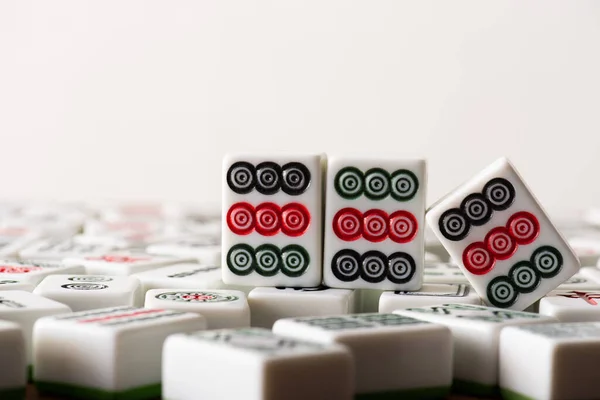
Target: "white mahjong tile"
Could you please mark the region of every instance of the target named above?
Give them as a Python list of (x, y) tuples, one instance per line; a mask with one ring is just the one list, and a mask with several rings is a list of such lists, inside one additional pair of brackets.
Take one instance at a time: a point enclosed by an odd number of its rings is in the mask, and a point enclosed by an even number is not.
[(467, 182), (431, 206), (426, 215), (428, 223), (452, 257), (463, 270), (470, 283), (486, 303), (496, 307), (523, 310), (575, 274), (581, 268), (577, 257), (557, 230), (517, 172), (507, 159), (503, 158), (493, 163)]
[(36, 285), (47, 276), (55, 274), (80, 274), (85, 273), (83, 266), (77, 263), (71, 264), (67, 264), (61, 261), (51, 260), (10, 260), (0, 260), (0, 280), (12, 280), (27, 281), (34, 285)]
[(252, 314), (252, 326), (271, 329), (274, 323), (279, 319), (292, 317), (317, 316), (353, 313), (355, 306), (355, 291), (347, 289), (334, 289), (323, 286), (312, 288), (258, 287), (249, 292), (248, 299)]
[(0, 291), (9, 290), (20, 290), (30, 292), (34, 290), (36, 284), (27, 279), (20, 277), (12, 276), (7, 279), (5, 276), (0, 275)]
[(147, 308), (160, 308), (181, 311), (198, 313), (205, 317), (207, 322), (207, 329), (218, 329), (250, 327), (250, 309), (244, 292), (232, 290), (186, 290), (170, 288), (166, 289), (152, 289), (146, 292), (144, 306)]
[(75, 312), (108, 307), (127, 306), (140, 306), (142, 301), (140, 282), (135, 278), (127, 276), (92, 275), (67, 275), (59, 274), (47, 276), (38, 284), (33, 293), (65, 304)]
[(595, 289), (600, 290), (600, 270), (594, 267), (582, 267), (579, 272), (574, 275), (556, 288), (556, 290), (591, 290)]
[(571, 247), (580, 261), (581, 265), (596, 265), (600, 259), (600, 237), (590, 236), (576, 236), (568, 238), (568, 242)]
[(190, 289), (222, 289), (227, 287), (222, 281), (222, 274), (220, 266), (208, 265), (204, 265), (196, 263), (182, 263), (170, 266), (162, 267), (130, 275), (136, 278), (141, 282), (143, 293), (151, 289), (167, 288)]
[(589, 322), (600, 321), (600, 289), (582, 289), (580, 290), (556, 290), (551, 292), (539, 301), (539, 313), (545, 315), (551, 316), (562, 322)]
[(339, 288), (393, 290), (417, 290), (421, 287), (424, 258), (424, 219), (426, 184), (426, 160), (387, 158), (364, 158), (341, 156), (328, 158), (324, 236), (324, 282), (327, 286)]
[(83, 265), (87, 274), (102, 275), (129, 275), (146, 271), (166, 266), (192, 261), (191, 259), (179, 257), (156, 256), (144, 253), (128, 252), (107, 252), (96, 255), (80, 257), (72, 257), (64, 260), (66, 264)]
[(322, 279), (322, 215), (323, 199), (322, 180), (323, 156), (294, 154), (284, 156), (254, 155), (230, 155), (225, 157), (223, 163), (223, 176), (222, 261), (223, 281), (228, 284), (254, 286), (272, 286), (311, 287), (319, 285)]
[(337, 345), (323, 345), (279, 336), (266, 329), (248, 328), (233, 330), (214, 330), (189, 334), (174, 334), (166, 340), (164, 347), (163, 383), (163, 399), (192, 400), (215, 400), (230, 399), (259, 400), (275, 399), (296, 400), (352, 400), (354, 389), (354, 363), (349, 352), (345, 347)]
[(6, 400), (17, 400), (26, 399), (27, 372), (26, 353), (26, 349), (23, 331), (21, 327), (16, 323), (0, 320), (0, 398)]
[(457, 284), (464, 283), (468, 284), (468, 281), (463, 272), (456, 264), (450, 263), (425, 263), (423, 271), (423, 277), (424, 283), (455, 283)]
[(393, 313), (445, 325), (452, 331), (454, 342), (454, 379), (453, 390), (465, 394), (479, 396), (491, 396), (496, 393), (498, 381), (498, 340), (500, 332), (504, 327), (512, 325), (546, 323), (556, 321), (551, 317), (532, 313), (464, 304), (440, 304), (440, 305), (397, 310)]
[(278, 320), (273, 327), (273, 332), (280, 335), (324, 344), (337, 343), (347, 346), (354, 356), (356, 368), (356, 398), (415, 398), (443, 398), (448, 394), (452, 380), (452, 339), (450, 330), (443, 326), (393, 314), (378, 314), (368, 313), (317, 317), (289, 318)]
[(499, 381), (502, 398), (509, 400), (540, 399), (597, 399), (600, 392), (600, 372), (595, 366), (600, 355), (600, 323), (558, 323), (552, 324), (512, 327), (502, 330), (500, 337)]
[(175, 333), (192, 332), (205, 329), (206, 321), (201, 315), (168, 310), (127, 307), (111, 307), (44, 318), (37, 322), (34, 329), (34, 380), (39, 392), (46, 394), (83, 398), (121, 399), (150, 399), (159, 397), (161, 393), (160, 383), (161, 379), (162, 345), (168, 336)]
[(444, 303), (481, 305), (481, 299), (473, 289), (467, 284), (424, 284), (420, 290), (416, 291), (391, 291), (383, 292), (379, 299), (379, 307), (378, 311), (381, 313), (389, 313), (399, 309), (415, 307), (431, 306)]
[(28, 365), (32, 365), (32, 333), (34, 325), (39, 318), (52, 315), (67, 313), (71, 311), (68, 306), (53, 300), (45, 298), (29, 292), (17, 290), (0, 291), (0, 320), (5, 320), (17, 323), (21, 326), (24, 335), (26, 347), (26, 352)]

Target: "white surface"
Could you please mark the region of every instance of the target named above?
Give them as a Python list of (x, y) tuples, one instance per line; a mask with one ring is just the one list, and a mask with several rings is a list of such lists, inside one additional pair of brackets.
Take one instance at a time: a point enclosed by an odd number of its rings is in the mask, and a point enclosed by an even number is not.
[(5, 321), (0, 321), (0, 371), (3, 371), (0, 375), (0, 394), (3, 390), (18, 389), (25, 389), (27, 378), (27, 372), (26, 355), (24, 337), (22, 329), (17, 323)]
[(159, 383), (161, 375), (162, 346), (165, 339), (172, 334), (182, 332), (190, 332), (205, 329), (206, 323), (204, 317), (192, 313), (124, 307), (119, 307), (70, 314), (56, 318), (44, 318), (35, 325), (34, 332), (35, 365), (34, 372), (34, 379), (47, 382), (68, 384), (111, 391), (119, 391)]
[[(523, 310), (554, 289), (573, 275), (580, 269), (580, 263), (573, 251), (559, 233), (524, 181), (508, 159), (500, 158), (476, 174), (470, 179), (434, 204), (426, 214), (427, 223), (461, 269), (472, 286), (486, 303), (497, 307)], [(471, 224), (465, 216), (466, 235), (458, 240), (451, 240), (443, 235), (440, 222), (446, 211), (459, 208), (466, 215), (462, 205), (463, 200), (472, 194), (481, 194), (488, 183), (497, 178), (507, 180), (514, 190), (512, 201), (499, 210), (494, 210), (490, 199), (486, 198), (485, 203), (491, 213), (485, 223)], [(540, 268), (535, 266), (532, 261), (526, 265), (526, 273), (522, 275), (522, 265), (518, 267), (519, 273), (509, 277), (510, 273), (519, 262), (531, 260), (535, 251), (549, 245), (560, 253), (562, 264), (557, 267), (553, 276), (547, 278), (542, 276)], [(518, 244), (508, 232), (510, 218), (520, 212), (526, 212), (538, 221), (538, 233), (528, 244)], [(472, 273), (465, 267), (464, 260), (465, 250), (477, 242), (481, 244), (487, 253), (487, 257), (495, 260), (494, 267), (481, 274)], [(493, 255), (486, 240), (489, 233), (497, 229), (505, 229), (497, 242), (505, 244), (509, 243), (504, 237), (509, 236), (516, 247), (512, 253), (500, 258)], [(529, 278), (523, 280), (525, 288), (520, 290), (516, 280), (522, 276)], [(496, 279), (509, 279), (495, 287), (500, 289), (493, 291)], [(490, 301), (490, 293), (496, 294), (497, 303)], [(531, 225), (523, 224), (532, 233), (534, 229)], [(510, 293), (503, 298), (502, 293)]]
[(600, 321), (600, 290), (580, 290), (575, 291), (571, 290), (565, 291), (561, 291), (557, 290), (550, 293), (539, 301), (539, 313), (545, 315), (551, 316), (562, 322), (593, 322)]
[[(305, 154), (294, 153), (286, 154), (276, 154), (260, 153), (252, 154), (243, 153), (239, 154), (229, 154), (222, 162), (222, 246), (221, 263), (224, 283), (233, 285), (262, 286), (314, 287), (320, 285), (322, 280), (322, 214), (323, 210), (322, 157), (319, 153)], [(281, 189), (275, 193), (265, 195), (256, 190), (256, 184), (248, 194), (239, 194), (233, 191), (227, 183), (227, 173), (235, 162), (248, 162), (256, 168), (259, 163), (268, 161), (276, 163), (281, 167), (290, 162), (302, 163), (309, 171), (311, 180), (302, 194), (293, 195), (286, 193)], [(244, 235), (236, 234), (229, 228), (227, 218), (228, 213), (236, 203), (248, 203), (256, 209), (260, 204), (275, 203), (282, 211), (285, 205), (297, 203), (304, 207), (309, 215), (309, 224), (299, 236), (290, 236), (283, 232), (283, 212), (279, 212), (280, 229), (269, 236), (264, 235), (253, 229)], [(298, 277), (283, 273), (283, 261), (286, 257), (283, 250), (287, 245), (299, 245), (308, 253), (308, 265)], [(251, 246), (254, 251), (255, 267), (244, 275), (236, 273), (228, 266), (228, 258), (231, 252), (233, 260), (239, 252), (230, 250), (235, 246), (242, 244)], [(269, 276), (260, 275), (257, 271), (259, 254), (256, 249), (265, 244), (273, 245), (279, 249), (281, 266), (274, 274), (269, 270)], [(256, 212), (254, 218), (248, 222), (258, 226)]]
[(600, 323), (584, 323), (580, 324), (554, 324), (524, 327), (510, 327), (502, 331), (500, 337), (500, 389), (506, 389), (534, 399), (565, 399), (580, 400), (597, 398), (600, 388), (600, 370), (588, 367), (594, 364), (600, 355)]
[(150, 270), (131, 275), (138, 279), (142, 285), (142, 290), (144, 295), (149, 289), (171, 288), (190, 289), (194, 288), (201, 289), (220, 289), (225, 287), (222, 281), (221, 267), (208, 265), (204, 265), (193, 263), (182, 263), (174, 265)]
[[(337, 399), (342, 400), (352, 400), (353, 387), (354, 361), (346, 348), (335, 345), (324, 346), (274, 335), (271, 331), (262, 329), (244, 329), (240, 330), (221, 330), (196, 333), (189, 335), (173, 335), (166, 340), (163, 351), (164, 357), (162, 380), (164, 399), (190, 400), (202, 399), (207, 400), (235, 399), (258, 400), (302, 400), (306, 399), (323, 400)], [(235, 375), (235, 383), (230, 379)]]
[(425, 283), (456, 283), (458, 284), (463, 283), (468, 284), (469, 282), (460, 268), (456, 264), (450, 263), (433, 263), (431, 264), (426, 264), (424, 268), (423, 279)]
[(503, 327), (512, 325), (555, 322), (555, 318), (536, 314), (469, 305), (445, 305), (436, 307), (413, 308), (405, 310), (396, 310), (395, 314), (406, 316), (445, 325), (452, 331), (454, 347), (454, 362), (453, 370), (454, 378), (458, 380), (481, 384), (493, 387), (498, 384), (498, 345), (499, 335)]
[(473, 289), (468, 284), (424, 284), (420, 290), (411, 292), (403, 291), (391, 291), (383, 292), (379, 299), (379, 306), (378, 311), (381, 313), (390, 313), (398, 309), (413, 307), (433, 306), (444, 303), (481, 305), (481, 299)]
[(177, 257), (155, 256), (144, 253), (114, 252), (107, 251), (100, 254), (90, 256), (82, 255), (63, 259), (66, 264), (77, 265), (83, 265), (87, 274), (110, 275), (131, 275), (166, 266), (193, 261), (189, 258)]
[(452, 380), (452, 336), (450, 330), (440, 324), (433, 324), (392, 314), (353, 314), (347, 315), (314, 318), (284, 319), (277, 321), (273, 327), (273, 332), (280, 335), (324, 344), (337, 343), (347, 346), (353, 354), (356, 368), (356, 394), (377, 394), (383, 392), (431, 388), (450, 387)]
[(252, 326), (271, 329), (274, 323), (281, 318), (346, 314), (354, 311), (355, 301), (355, 291), (346, 289), (334, 289), (314, 290), (312, 289), (259, 287), (253, 289), (248, 295), (248, 301), (250, 305), (252, 316)]
[(144, 308), (154, 308), (167, 309), (185, 312), (193, 312), (201, 315), (206, 318), (207, 325), (207, 329), (217, 329), (250, 327), (250, 310), (245, 293), (240, 291), (228, 290), (211, 290), (207, 291), (201, 290), (161, 289), (154, 289), (148, 291), (145, 296)]
[(496, 158), (507, 154), (515, 163), (548, 210), (576, 209), (600, 203), (600, 187), (594, 184), (600, 164), (600, 121), (597, 117), (600, 87), (600, 45), (599, 4), (593, 1), (502, 1), (415, 2), (386, 0), (380, 2), (296, 0), (284, 2), (234, 0), (229, 2), (182, 0), (176, 2), (152, 1), (7, 0), (0, 2), (0, 111), (0, 139), (11, 146), (3, 155), (3, 164), (18, 167), (19, 174), (4, 172), (3, 184), (11, 189), (2, 195), (23, 198), (128, 198), (220, 201), (220, 160), (227, 151), (269, 151), (293, 148), (299, 151), (388, 151), (411, 157), (428, 157), (430, 174), (429, 203), (438, 198)]
[[(425, 196), (427, 189), (427, 170), (425, 160), (390, 158), (366, 158), (341, 155), (328, 155), (326, 178), (326, 191), (324, 235), (323, 278), (326, 285), (332, 287), (352, 289), (417, 290), (422, 286), (424, 260)], [(416, 222), (415, 232), (412, 240), (404, 243), (393, 242), (389, 234), (393, 229), (389, 226), (392, 214), (397, 211), (409, 212)], [(357, 168), (362, 174), (362, 189), (355, 198), (349, 199), (342, 197), (336, 189), (336, 180), (338, 173), (348, 167)], [(408, 170), (417, 180), (413, 197), (404, 201), (398, 201), (391, 196), (393, 183), (390, 175), (399, 170)], [(367, 172), (375, 168), (382, 169), (388, 173), (388, 195), (378, 200), (371, 200), (365, 194), (367, 187)], [(370, 223), (386, 227), (385, 239), (377, 242), (366, 239), (365, 214), (371, 210), (381, 210), (388, 217), (383, 221), (375, 217)], [(354, 230), (350, 229), (343, 230), (342, 234), (355, 232), (359, 233), (356, 240), (349, 241), (339, 237), (333, 228), (337, 214), (346, 208), (353, 211), (342, 213), (340, 219), (354, 225)], [(383, 263), (381, 259), (373, 258), (369, 265), (373, 268), (366, 268), (362, 256), (369, 251), (378, 251), (380, 256), (387, 257)], [(403, 262), (395, 261), (393, 269), (389, 257), (398, 252), (406, 254), (415, 262), (412, 266), (402, 257)], [(338, 259), (344, 262), (335, 263), (336, 257), (344, 250), (354, 251), (354, 257), (348, 254)], [(400, 227), (406, 219), (396, 221), (398, 235), (402, 234)], [(395, 282), (389, 279), (390, 275), (403, 282)], [(369, 282), (363, 278), (371, 279), (378, 282)], [(334, 275), (334, 267), (339, 275)], [(340, 178), (348, 174), (341, 174)]]
[(18, 260), (2, 260), (0, 270), (0, 279), (5, 280), (21, 280), (29, 282), (35, 286), (46, 277), (53, 274), (81, 274), (85, 272), (84, 268), (79, 264), (75, 264), (67, 265), (61, 261), (46, 260), (37, 262), (30, 260), (16, 261)]
[(142, 297), (140, 293), (141, 288), (139, 281), (135, 278), (124, 276), (92, 275), (50, 275), (40, 282), (32, 293), (60, 302), (70, 307), (73, 312), (121, 306), (141, 306)]
[(0, 320), (5, 320), (18, 323), (22, 328), (25, 340), (26, 348), (26, 356), (28, 365), (32, 364), (32, 335), (34, 324), (39, 318), (59, 314), (70, 313), (71, 309), (66, 305), (28, 292), (14, 290), (16, 291), (0, 291)]

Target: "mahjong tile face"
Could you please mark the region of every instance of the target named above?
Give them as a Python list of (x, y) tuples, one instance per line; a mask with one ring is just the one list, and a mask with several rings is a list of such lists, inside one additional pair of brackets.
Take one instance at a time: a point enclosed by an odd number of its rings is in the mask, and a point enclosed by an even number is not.
[(495, 307), (523, 310), (577, 272), (580, 267), (577, 257), (561, 236), (513, 166), (505, 159), (499, 159), (476, 176), (436, 203), (428, 210), (426, 218), (429, 225), (452, 257), (458, 264), (473, 287), (486, 303)]
[(562, 322), (589, 322), (600, 321), (600, 290), (559, 290), (553, 291), (539, 301), (539, 310), (540, 314), (552, 316)]
[(421, 286), (424, 257), (424, 220), (426, 173), (425, 160), (379, 159), (370, 159), (351, 157), (329, 157), (327, 170), (324, 257), (324, 281), (327, 286), (341, 288), (400, 290), (416, 290)]
[(437, 317), (445, 319), (449, 318), (470, 321), (479, 321), (489, 323), (510, 323), (522, 321), (543, 321), (544, 319), (551, 320), (553, 319), (533, 313), (501, 309), (475, 305), (463, 304), (442, 304), (437, 306), (433, 306), (414, 308), (409, 308), (397, 312), (402, 315), (406, 315), (417, 318), (421, 315), (431, 315), (436, 316), (435, 319), (439, 320)]
[(67, 264), (61, 261), (56, 261), (48, 260), (44, 261), (28, 260), (0, 260), (0, 280), (10, 280), (28, 281), (35, 285), (47, 276), (55, 274), (68, 273), (84, 273), (84, 267), (80, 264)]
[(222, 253), (223, 281), (228, 284), (255, 286), (316, 286), (320, 284), (322, 275), (321, 266), (321, 212), (323, 199), (321, 182), (322, 160), (321, 155), (294, 155), (286, 156), (250, 155), (232, 155), (224, 158), (223, 169), (224, 180), (223, 185)]

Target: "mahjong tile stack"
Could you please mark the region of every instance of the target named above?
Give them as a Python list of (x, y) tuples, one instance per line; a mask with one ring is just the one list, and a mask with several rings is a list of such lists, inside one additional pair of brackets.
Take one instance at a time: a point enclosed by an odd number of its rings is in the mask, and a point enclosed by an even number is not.
[(285, 286), (308, 287), (318, 286), (322, 279), (321, 257), (322, 247), (322, 231), (321, 216), (323, 204), (322, 175), (323, 156), (319, 155), (266, 156), (254, 155), (232, 155), (225, 158), (223, 164), (224, 181), (223, 186), (222, 270), (224, 283), (251, 286)]
[(426, 179), (426, 164), (424, 160), (415, 160), (345, 157), (328, 157), (326, 189), (324, 257), (323, 264), (325, 284), (331, 287), (355, 289), (417, 290), (421, 287), (424, 261), (424, 222)]
[(493, 163), (473, 178), (437, 202), (428, 209), (426, 218), (431, 228), (463, 271), (472, 286), (486, 303), (495, 307), (523, 310), (565, 281), (579, 270), (580, 264), (575, 254), (554, 226), (518, 173), (507, 159), (503, 158)]

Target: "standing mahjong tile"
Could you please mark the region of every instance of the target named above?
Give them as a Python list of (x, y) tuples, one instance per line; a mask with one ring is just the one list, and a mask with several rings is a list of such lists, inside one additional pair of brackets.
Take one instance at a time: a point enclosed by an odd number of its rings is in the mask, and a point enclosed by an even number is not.
[(453, 391), (476, 396), (491, 396), (497, 393), (498, 375), (498, 341), (501, 330), (506, 326), (526, 324), (538, 324), (555, 322), (554, 318), (538, 314), (473, 305), (463, 304), (440, 304), (442, 305), (395, 310), (395, 314), (445, 325), (452, 331), (454, 347), (454, 363), (453, 372), (454, 376)]
[(327, 195), (325, 221), (324, 260), (324, 280), (326, 285), (338, 288), (396, 290), (417, 290), (421, 287), (424, 258), (424, 220), (426, 173), (426, 164), (424, 160), (379, 159), (340, 157), (329, 157), (326, 190)]
[(322, 274), (321, 262), (322, 240), (322, 166), (324, 159), (319, 155), (300, 155), (280, 156), (258, 155), (234, 155), (225, 157), (223, 165), (224, 178), (223, 191), (222, 265), (223, 281), (227, 284), (254, 286), (274, 286), (313, 287), (321, 284)]
[(579, 270), (580, 264), (573, 251), (559, 233), (508, 159), (502, 158), (493, 163), (476, 176), (437, 202), (428, 210), (426, 219), (434, 232), (463, 271), (473, 287), (486, 303), (496, 307), (523, 310), (565, 281)]

